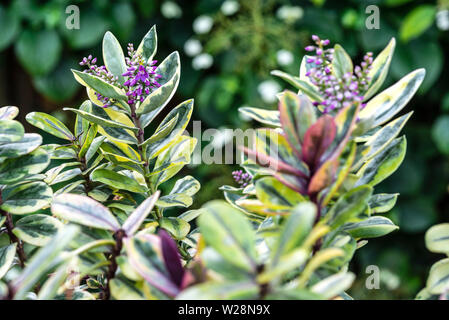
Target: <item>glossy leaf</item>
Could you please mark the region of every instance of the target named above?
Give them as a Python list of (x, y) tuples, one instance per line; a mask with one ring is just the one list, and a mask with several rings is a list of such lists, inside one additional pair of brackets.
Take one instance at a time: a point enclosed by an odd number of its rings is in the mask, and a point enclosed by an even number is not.
[(0, 207), (1, 209), (14, 214), (25, 214), (34, 212), (50, 204), (53, 194), (52, 189), (42, 182), (32, 182), (30, 183), (21, 184), (17, 186), (9, 187), (2, 191), (2, 203)]
[(88, 197), (74, 194), (63, 194), (55, 197), (52, 204), (51, 209), (52, 213), (58, 217), (73, 222), (83, 225), (95, 228), (116, 231), (120, 229), (120, 225), (114, 216), (110, 212), (108, 209), (98, 202)]
[(137, 207), (131, 214), (123, 224), (122, 229), (125, 230), (126, 234), (130, 236), (136, 232), (140, 227), (144, 221), (146, 217), (150, 214), (160, 194), (160, 191), (156, 191), (152, 196), (148, 198)]
[(45, 113), (39, 112), (34, 112), (27, 114), (26, 119), (29, 123), (38, 128), (50, 134), (65, 140), (73, 141), (75, 138), (71, 132), (61, 121), (54, 117)]
[(91, 175), (91, 180), (103, 183), (109, 186), (114, 190), (120, 190), (120, 189), (138, 193), (144, 193), (148, 190), (146, 187), (140, 184), (135, 180), (126, 176), (111, 170), (105, 169), (96, 169)]
[(394, 224), (390, 219), (384, 217), (378, 216), (367, 218), (359, 222), (348, 224), (343, 227), (343, 230), (347, 232), (355, 238), (373, 238), (383, 236), (393, 231), (398, 229), (399, 227)]
[(34, 214), (22, 218), (16, 222), (14, 227), (13, 232), (18, 238), (27, 243), (31, 244), (35, 246), (44, 246), (48, 244), (51, 240), (63, 226), (63, 223), (57, 219), (47, 215), (39, 214)]

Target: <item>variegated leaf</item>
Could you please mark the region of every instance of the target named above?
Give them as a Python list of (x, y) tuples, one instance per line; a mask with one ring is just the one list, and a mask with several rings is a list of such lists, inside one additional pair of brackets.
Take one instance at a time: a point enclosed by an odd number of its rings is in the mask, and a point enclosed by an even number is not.
[(18, 238), (27, 243), (31, 244), (35, 246), (44, 246), (49, 243), (49, 242), (63, 226), (63, 223), (57, 219), (47, 215), (41, 214), (34, 214), (22, 218), (16, 222), (13, 232)]
[(83, 225), (95, 228), (116, 231), (121, 228), (118, 222), (108, 209), (98, 202), (85, 196), (73, 194), (63, 194), (55, 197), (52, 204), (51, 209), (52, 213), (60, 218), (74, 222)]
[(255, 120), (261, 123), (269, 125), (276, 127), (280, 127), (281, 126), (280, 121), (280, 115), (278, 110), (269, 110), (257, 108), (247, 107), (242, 107), (238, 109), (242, 114)]
[(10, 184), (21, 180), (29, 175), (37, 174), (43, 171), (48, 165), (50, 161), (49, 157), (45, 151), (38, 149), (30, 153), (19, 158), (13, 159), (8, 159), (4, 161), (0, 164), (0, 184)]
[(30, 182), (32, 183), (21, 184), (17, 186), (8, 187), (2, 191), (2, 196), (3, 200), (0, 207), (1, 209), (14, 214), (21, 214), (32, 213), (50, 204), (53, 194), (52, 189), (42, 182)]
[(0, 248), (0, 279), (8, 272), (14, 260), (14, 259), (16, 252), (16, 247), (17, 245), (18, 244), (14, 243)]
[(54, 117), (45, 113), (39, 112), (32, 112), (27, 114), (26, 118), (27, 122), (40, 129), (50, 134), (63, 139), (71, 141), (75, 140), (75, 138), (71, 132), (61, 121)]
[(359, 117), (362, 119), (368, 118), (374, 115), (374, 120), (373, 127), (385, 123), (401, 110), (410, 100), (418, 89), (424, 79), (425, 73), (425, 69), (418, 69), (408, 74), (392, 86), (383, 91), (370, 100), (364, 108), (360, 112)]

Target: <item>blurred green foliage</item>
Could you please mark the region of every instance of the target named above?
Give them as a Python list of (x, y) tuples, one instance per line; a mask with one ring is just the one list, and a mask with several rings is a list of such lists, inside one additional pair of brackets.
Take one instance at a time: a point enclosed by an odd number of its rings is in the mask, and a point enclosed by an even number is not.
[[(213, 127), (245, 128), (253, 125), (238, 115), (237, 108), (246, 105), (275, 109), (276, 104), (271, 91), (282, 90), (284, 85), (270, 76), (271, 68), (297, 74), (305, 46), (309, 44), (310, 35), (315, 34), (341, 44), (355, 60), (359, 60), (365, 51), (376, 53), (386, 45), (392, 36), (399, 40), (385, 88), (412, 70), (425, 67), (427, 74), (418, 96), (411, 101), (409, 109), (415, 112), (405, 132), (409, 142), (407, 156), (399, 171), (382, 186), (385, 192), (401, 192), (397, 208), (388, 216), (401, 226), (400, 231), (364, 247), (352, 268), (359, 274), (358, 281), (350, 293), (356, 298), (412, 298), (423, 285), (429, 266), (438, 258), (425, 250), (423, 236), (426, 229), (438, 222), (449, 221), (449, 199), (448, 195), (449, 169), (449, 94), (447, 77), (449, 65), (445, 60), (449, 53), (449, 1), (373, 0), (308, 1), (266, 0), (225, 1), (221, 0), (121, 1), (11, 0), (0, 4), (0, 70), (13, 63), (21, 73), (20, 65), (31, 77), (30, 85), (54, 107), (76, 105), (80, 102), (77, 96), (81, 89), (70, 74), (69, 68), (77, 68), (77, 61), (89, 53), (101, 57), (101, 53), (91, 48), (98, 48), (104, 31), (111, 30), (122, 43), (133, 42), (142, 37), (150, 25), (157, 24), (160, 46), (164, 50), (158, 57), (174, 50), (181, 51), (183, 71), (179, 89), (172, 105), (189, 97), (196, 97), (194, 120), (202, 120), (202, 128)], [(210, 199), (223, 197), (217, 188), (224, 184), (232, 184), (231, 172), (236, 167), (220, 165), (191, 166), (186, 170), (200, 178), (203, 187), (197, 198), (198, 206)], [(367, 290), (364, 285), (366, 265), (378, 264), (382, 275), (381, 290)], [(80, 10), (80, 30), (66, 29), (67, 5), (78, 5)], [(380, 29), (367, 30), (364, 22), (370, 14), (365, 11), (368, 5), (378, 5), (380, 17)], [(6, 104), (14, 105), (16, 97), (6, 93), (7, 97), (0, 97)], [(37, 111), (36, 102), (31, 108)]]

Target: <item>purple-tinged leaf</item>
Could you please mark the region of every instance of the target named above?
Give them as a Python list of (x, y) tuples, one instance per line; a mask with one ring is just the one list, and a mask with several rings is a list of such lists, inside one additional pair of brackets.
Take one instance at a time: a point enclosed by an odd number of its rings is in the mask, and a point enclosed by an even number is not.
[(176, 243), (165, 230), (161, 229), (159, 232), (159, 234), (161, 241), (162, 254), (165, 266), (171, 278), (172, 282), (174, 282), (178, 287), (182, 287), (183, 278), (185, 273), (182, 265), (180, 255)]
[(331, 145), (335, 138), (337, 129), (333, 118), (329, 115), (322, 115), (306, 132), (304, 138), (304, 142), (302, 152), (302, 157), (305, 162), (313, 169), (315, 169), (319, 166), (321, 157), (326, 151), (329, 146)]

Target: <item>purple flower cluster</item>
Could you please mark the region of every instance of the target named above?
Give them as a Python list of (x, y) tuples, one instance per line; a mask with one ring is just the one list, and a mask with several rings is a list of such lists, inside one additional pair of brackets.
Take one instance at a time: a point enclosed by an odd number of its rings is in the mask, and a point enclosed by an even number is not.
[[(125, 81), (120, 84), (118, 77), (113, 75), (107, 70), (106, 66), (97, 66), (96, 64), (97, 58), (92, 58), (92, 56), (84, 57), (80, 63), (81, 67), (86, 65), (87, 69), (83, 71), (100, 78), (106, 82), (125, 90), (128, 97), (128, 103), (133, 104), (139, 102), (143, 102), (147, 96), (156, 89), (161, 86), (157, 80), (162, 76), (156, 73), (157, 65), (156, 67), (157, 60), (145, 61), (141, 54), (134, 49), (133, 44), (128, 44), (128, 57), (124, 58), (128, 70), (121, 75), (125, 77)], [(103, 103), (102, 107), (109, 107), (114, 102), (108, 97), (106, 97), (98, 93), (95, 93), (98, 99)]]
[(233, 177), (236, 182), (243, 187), (246, 187), (250, 182), (252, 178), (252, 176), (248, 173), (243, 173), (243, 171), (241, 170), (237, 170), (232, 172)]
[(312, 39), (316, 45), (308, 46), (304, 49), (308, 52), (314, 52), (315, 56), (309, 56), (305, 62), (315, 65), (307, 71), (306, 75), (312, 84), (316, 86), (319, 92), (324, 98), (322, 102), (314, 102), (315, 106), (322, 105), (324, 114), (336, 109), (349, 106), (355, 103), (360, 104), (364, 107), (363, 100), (363, 95), (368, 88), (369, 82), (368, 74), (372, 67), (373, 58), (371, 52), (367, 53), (364, 57), (363, 61), (360, 66), (356, 66), (353, 73), (348, 72), (338, 79), (332, 72), (332, 63), (334, 51), (332, 48), (324, 48), (330, 44), (330, 40), (322, 40), (317, 36), (313, 34)]
[(121, 75), (128, 78), (123, 84), (127, 89), (128, 103), (132, 104), (138, 101), (143, 102), (144, 100), (152, 91), (160, 86), (157, 80), (162, 76), (156, 73), (157, 66), (155, 65), (158, 61), (154, 60), (149, 62), (145, 62), (141, 54), (138, 54), (134, 49), (133, 44), (128, 44), (128, 53), (129, 57), (125, 57), (125, 61), (127, 66), (127, 71)]
[[(118, 82), (118, 78), (110, 73), (105, 66), (97, 66), (96, 64), (97, 58), (93, 58), (91, 54), (86, 58), (85, 56), (79, 64), (82, 66), (87, 66), (87, 69), (83, 72), (96, 76), (113, 85), (121, 87)], [(98, 93), (95, 93), (99, 101), (103, 103), (103, 108), (109, 107), (111, 102), (109, 97), (105, 97)]]

